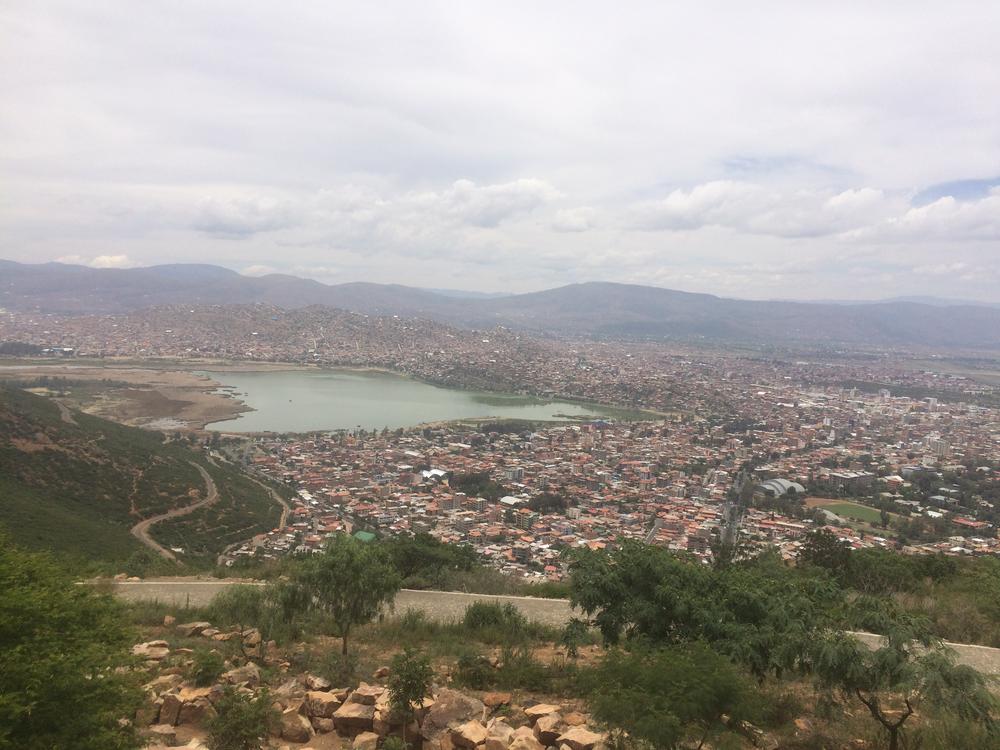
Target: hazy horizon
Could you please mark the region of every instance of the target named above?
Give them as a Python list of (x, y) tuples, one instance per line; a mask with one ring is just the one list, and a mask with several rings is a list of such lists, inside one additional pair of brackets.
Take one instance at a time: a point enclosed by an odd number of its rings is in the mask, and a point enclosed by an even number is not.
[(0, 62), (9, 73), (0, 83), (0, 160), (6, 179), (0, 214), (0, 256), (21, 262), (61, 261), (107, 268), (204, 261), (252, 275), (281, 272), (329, 283), (368, 281), (437, 289), (518, 293), (589, 281), (635, 283), (742, 299), (869, 300), (914, 296), (1000, 303), (1000, 139), (1000, 98), (1000, 50), (995, 43), (1000, 7), (981, 3), (816, 6), (787, 2), (612, 6), (599, 3), (454, 3), (353, 5), (315, 2), (288, 8), (260, 2), (39, 4), (13, 0), (0, 9)]

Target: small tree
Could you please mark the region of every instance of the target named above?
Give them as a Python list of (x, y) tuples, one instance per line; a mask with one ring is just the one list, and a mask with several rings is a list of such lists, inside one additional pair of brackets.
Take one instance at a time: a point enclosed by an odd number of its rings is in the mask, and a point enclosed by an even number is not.
[(805, 565), (812, 565), (826, 569), (836, 575), (843, 575), (848, 569), (851, 559), (851, 548), (833, 533), (825, 529), (820, 529), (806, 534), (798, 556), (798, 563)]
[(587, 623), (580, 619), (575, 617), (571, 618), (563, 630), (560, 638), (560, 642), (566, 650), (567, 656), (575, 660), (579, 654), (579, 646), (583, 644), (587, 635)]
[(982, 725), (991, 733), (995, 730), (993, 715), (996, 703), (983, 676), (970, 667), (955, 664), (953, 655), (938, 642), (922, 636), (905, 623), (888, 631), (884, 645), (873, 651), (845, 633), (831, 631), (818, 638), (813, 651), (813, 670), (821, 687), (838, 691), (849, 701), (858, 700), (886, 732), (889, 750), (898, 750), (905, 724), (923, 703), (931, 709)]
[(329, 616), (342, 640), (342, 653), (347, 654), (349, 634), (352, 628), (371, 621), (386, 604), (391, 604), (400, 587), (400, 579), (383, 547), (375, 544), (366, 544), (346, 535), (337, 535), (328, 542), (322, 553), (313, 555), (304, 561), (295, 578), (311, 606)]
[(711, 734), (726, 732), (723, 715), (739, 720), (749, 694), (748, 681), (729, 661), (700, 643), (676, 646), (647, 654), (610, 652), (594, 673), (590, 704), (594, 716), (610, 729), (615, 746), (623, 746), (625, 739), (659, 750), (673, 750), (692, 738), (700, 749)]
[(123, 625), (125, 619), (120, 603), (85, 586), (75, 586), (72, 578), (44, 555), (22, 552), (0, 534), (0, 750), (47, 750), (72, 747), (76, 750), (130, 750), (139, 746), (133, 727), (119, 722), (136, 710), (141, 695), (123, 669), (129, 662), (128, 647), (133, 640)]
[(406, 727), (429, 692), (434, 674), (427, 656), (408, 646), (402, 653), (398, 654), (392, 659), (388, 681), (389, 699), (392, 712), (402, 718), (403, 722), (402, 738), (406, 742)]
[(270, 697), (265, 689), (256, 696), (249, 696), (236, 692), (232, 687), (227, 687), (216, 704), (217, 714), (208, 721), (208, 745), (211, 750), (260, 750), (276, 720)]

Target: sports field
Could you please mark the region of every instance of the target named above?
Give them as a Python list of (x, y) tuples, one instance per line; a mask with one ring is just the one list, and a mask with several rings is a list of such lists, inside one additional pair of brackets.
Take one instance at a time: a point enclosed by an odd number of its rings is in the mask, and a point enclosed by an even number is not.
[(807, 498), (806, 503), (807, 507), (821, 507), (843, 518), (849, 518), (869, 523), (877, 524), (881, 522), (880, 510), (853, 502), (826, 498)]

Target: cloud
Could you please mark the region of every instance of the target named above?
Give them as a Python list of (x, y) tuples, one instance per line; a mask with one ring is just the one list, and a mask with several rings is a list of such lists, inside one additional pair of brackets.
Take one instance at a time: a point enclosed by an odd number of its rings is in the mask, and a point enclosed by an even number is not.
[(79, 255), (73, 255), (61, 256), (56, 259), (56, 262), (77, 265), (85, 265), (94, 268), (104, 269), (115, 268), (130, 268), (138, 266), (138, 263), (130, 259), (128, 255), (122, 254), (118, 255), (101, 255), (88, 259)]
[(553, 217), (551, 225), (552, 229), (557, 232), (584, 232), (597, 226), (597, 212), (591, 207), (578, 207), (558, 210)]

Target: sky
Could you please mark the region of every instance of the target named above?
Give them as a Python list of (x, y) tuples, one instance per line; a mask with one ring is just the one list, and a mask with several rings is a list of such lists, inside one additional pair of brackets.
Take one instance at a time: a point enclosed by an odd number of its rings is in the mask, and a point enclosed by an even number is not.
[(0, 10), (0, 258), (32, 263), (56, 260), (104, 267), (213, 262), (248, 274), (289, 273), (331, 283), (364, 280), (436, 288), (520, 292), (594, 280), (638, 283), (745, 298), (870, 299), (917, 294), (1000, 302), (1000, 2), (978, 2), (739, 2), (299, 2), (4, 0)]

